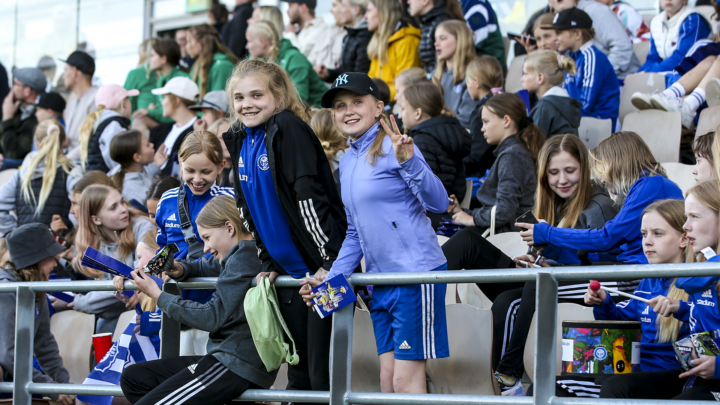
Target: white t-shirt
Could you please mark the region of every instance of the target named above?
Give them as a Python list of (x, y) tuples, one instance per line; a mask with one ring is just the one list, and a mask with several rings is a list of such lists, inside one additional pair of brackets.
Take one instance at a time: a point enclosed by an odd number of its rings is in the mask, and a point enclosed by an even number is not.
[[(185, 131), (187, 128), (192, 127), (198, 117), (194, 117), (191, 121), (182, 127), (178, 127), (177, 124), (174, 124), (171, 130), (166, 137), (163, 143), (164, 143), (166, 149), (166, 153), (170, 153), (172, 150), (174, 145), (181, 133)], [(167, 164), (171, 159), (168, 159), (164, 165), (160, 169), (164, 169)]]

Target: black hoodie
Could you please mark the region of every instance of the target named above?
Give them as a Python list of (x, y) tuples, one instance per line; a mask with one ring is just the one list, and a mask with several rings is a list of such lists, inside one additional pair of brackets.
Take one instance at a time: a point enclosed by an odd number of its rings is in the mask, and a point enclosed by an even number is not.
[(471, 146), (471, 136), (455, 117), (438, 116), (425, 121), (417, 125), (409, 131), (408, 135), (413, 138), (414, 142), (420, 150), (425, 160), (435, 174), (442, 182), (449, 195), (454, 194), (459, 201), (464, 198), (466, 191), (466, 177), (464, 159), (470, 152)]
[(554, 135), (570, 133), (578, 136), (578, 130), (581, 118), (581, 110), (582, 104), (577, 100), (568, 96), (557, 95), (553, 94), (546, 94), (542, 99), (541, 97), (529, 114), (532, 120), (540, 129), (547, 138)]

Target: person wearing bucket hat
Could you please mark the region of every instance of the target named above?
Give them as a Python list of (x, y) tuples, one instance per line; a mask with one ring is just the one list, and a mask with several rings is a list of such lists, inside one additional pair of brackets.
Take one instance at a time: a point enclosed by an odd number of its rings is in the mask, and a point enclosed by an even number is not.
[(108, 84), (99, 88), (94, 99), (98, 109), (86, 117), (80, 129), (80, 160), (82, 167), (86, 170), (100, 170), (107, 173), (111, 169), (119, 164), (110, 158), (110, 145), (114, 136), (129, 129), (131, 124), (132, 107), (129, 97), (138, 95), (139, 91), (135, 89), (127, 90), (118, 84)]
[[(47, 225), (31, 223), (19, 227), (0, 240), (0, 258), (8, 251), (10, 260), (0, 263), (0, 283), (47, 281), (50, 273), (56, 264), (55, 257), (66, 249), (56, 241)], [(32, 381), (36, 383), (70, 383), (69, 372), (64, 368), (56, 340), (50, 330), (50, 318), (48, 304), (45, 293), (36, 293), (35, 307), (34, 336), (34, 355), (43, 370), (32, 368)], [(0, 330), (0, 367), (4, 371), (0, 381), (12, 382), (12, 372), (14, 368), (16, 293), (2, 293), (0, 297), (0, 311), (3, 315), (3, 326)], [(62, 405), (74, 405), (75, 397), (71, 395), (51, 395), (49, 397)], [(0, 398), (12, 398), (4, 393)]]
[(46, 80), (41, 70), (36, 68), (17, 68), (12, 70), (13, 78), (11, 90), (5, 98), (2, 107), (2, 120), (0, 124), (0, 161), (4, 160), (0, 169), (17, 168), (32, 148), (32, 140), (35, 128), (38, 122), (35, 116), (35, 105), (40, 95), (45, 93)]
[[(350, 146), (340, 162), (340, 178), (342, 186), (342, 198), (347, 215), (348, 231), (339, 254), (326, 278), (342, 275), (349, 277), (360, 263), (362, 257), (366, 256), (367, 272), (426, 272), (447, 270), (447, 262), (426, 212), (445, 213), (448, 206), (448, 196), (442, 182), (435, 176), (411, 138), (401, 134), (393, 117), (388, 121), (383, 114), (384, 104), (379, 98), (378, 88), (366, 73), (346, 73), (338, 77), (322, 99), (322, 106), (333, 110), (336, 126), (342, 135), (351, 139)], [(414, 285), (374, 286), (371, 315), (382, 370), (394, 370), (380, 375), (382, 392), (426, 393), (426, 359), (449, 357), (449, 352), (444, 300), (445, 285)], [(316, 287), (323, 280), (303, 280), (301, 293), (308, 304), (312, 296), (308, 286)], [(417, 319), (433, 319), (432, 323), (419, 323)]]
[[(197, 105), (189, 107), (190, 110), (202, 112), (202, 118), (198, 119), (193, 126), (195, 131), (206, 130), (211, 127), (217, 122), (225, 118), (229, 112), (229, 108), (224, 89), (207, 93), (198, 103)], [(210, 131), (214, 133), (218, 131)]]

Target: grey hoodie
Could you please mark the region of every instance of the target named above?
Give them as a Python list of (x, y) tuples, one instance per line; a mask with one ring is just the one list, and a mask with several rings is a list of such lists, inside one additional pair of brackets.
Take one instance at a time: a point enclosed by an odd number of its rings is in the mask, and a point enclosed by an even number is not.
[(595, 32), (595, 41), (594, 45), (607, 56), (614, 69), (618, 79), (623, 79), (628, 75), (635, 72), (641, 65), (633, 50), (632, 43), (623, 24), (613, 11), (607, 6), (597, 1), (591, 0), (581, 0), (577, 3), (577, 7), (589, 15), (593, 22), (592, 26)]
[(574, 98), (569, 97), (568, 93), (565, 89), (556, 86), (547, 91), (543, 97), (542, 96), (530, 112), (530, 116), (535, 124), (536, 124), (547, 138), (554, 135), (570, 133), (578, 136), (578, 129), (580, 124), (582, 103)]
[(446, 105), (454, 112), (464, 129), (470, 128), (470, 120), (472, 114), (480, 114), (477, 110), (479, 101), (472, 100), (467, 88), (465, 80), (456, 85), (453, 84), (454, 80), (454, 75), (452, 70), (446, 70), (443, 74), (441, 81), (442, 86), (444, 90), (444, 97)]
[(216, 284), (216, 290), (210, 300), (203, 304), (163, 292), (158, 299), (158, 307), (171, 318), (194, 328), (210, 332), (207, 348), (207, 353), (212, 355), (235, 374), (263, 388), (268, 388), (273, 384), (277, 371), (268, 372), (262, 362), (257, 351), (245, 316), (244, 301), (247, 291), (251, 288), (252, 280), (261, 272), (261, 264), (258, 258), (256, 245), (253, 240), (239, 242), (220, 263), (214, 258), (203, 257), (200, 261), (180, 261), (184, 269), (184, 275), (178, 281), (193, 277), (219, 277)]
[[(17, 172), (12, 176), (8, 182), (0, 186), (0, 235), (4, 235), (17, 227), (17, 218), (14, 212), (17, 206), (16, 195), (16, 190), (27, 170), (23, 168), (38, 152), (30, 152), (23, 161), (23, 164)], [(66, 187), (69, 194), (72, 187), (79, 179), (77, 171), (73, 170), (68, 176), (66, 183)], [(35, 169), (31, 178), (33, 180), (41, 178), (46, 170), (44, 162), (40, 162)], [(56, 170), (62, 170), (59, 164)]]
[[(69, 373), (63, 366), (63, 361), (60, 356), (57, 343), (50, 330), (50, 321), (47, 300), (43, 297), (36, 305), (34, 328), (34, 355), (44, 372), (44, 373), (32, 367), (33, 377), (33, 382), (40, 383), (69, 383)], [(0, 366), (11, 382), (14, 369), (15, 333), (16, 293), (1, 293), (0, 298), (0, 311), (3, 315), (3, 321), (0, 330)], [(14, 272), (0, 269), (0, 283), (17, 282)], [(57, 395), (49, 397), (56, 399)]]
[[(127, 310), (124, 303), (117, 299), (112, 291), (93, 291), (85, 294), (76, 294), (74, 301), (74, 308), (79, 311), (91, 314), (94, 314), (103, 319), (114, 319)], [(136, 241), (140, 240), (146, 233), (155, 229), (155, 227), (147, 218), (141, 217), (135, 217), (132, 222), (132, 228)], [(115, 257), (118, 247), (117, 243), (108, 244), (101, 242), (99, 252), (112, 257)], [(134, 252), (121, 260), (127, 265), (134, 268), (135, 256)], [(102, 280), (112, 280), (113, 276), (108, 273), (103, 273)]]
[[(160, 171), (160, 168), (153, 163), (150, 163), (144, 167), (142, 172), (137, 172), (125, 173), (123, 183), (122, 196), (126, 201), (130, 201), (134, 199), (145, 205), (148, 191), (154, 179)], [(120, 171), (121, 167), (118, 165), (107, 173), (111, 177)]]

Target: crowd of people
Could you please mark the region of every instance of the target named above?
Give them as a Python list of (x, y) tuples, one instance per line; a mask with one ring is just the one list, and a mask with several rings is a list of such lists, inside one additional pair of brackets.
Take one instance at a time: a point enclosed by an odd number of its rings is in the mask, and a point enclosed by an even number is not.
[[(321, 318), (311, 310), (312, 288), (328, 279), (360, 272), (413, 272), (604, 264), (657, 264), (720, 260), (720, 143), (713, 133), (696, 133), (692, 144), (695, 185), (684, 196), (638, 133), (622, 131), (618, 116), (624, 79), (641, 72), (664, 73), (666, 91), (631, 95), (636, 108), (681, 112), (683, 128), (692, 133), (700, 109), (720, 103), (720, 46), (712, 22), (683, 0), (666, 0), (648, 27), (630, 5), (596, 0), (549, 0), (547, 7), (533, 14), (516, 42), (515, 54), (526, 53), (520, 93), (505, 93), (506, 51), (496, 14), (487, 0), (333, 0), (331, 11), (337, 24), (329, 26), (315, 14), (316, 0), (288, 0), (287, 27), (279, 8), (239, 0), (233, 13), (214, 1), (205, 24), (177, 30), (174, 38), (150, 38), (139, 46), (139, 66), (128, 73), (125, 83), (94, 86), (95, 60), (82, 50), (68, 55), (62, 80), (66, 93), (54, 90), (38, 67), (13, 68), (0, 123), (0, 171), (10, 171), (0, 189), (0, 283), (55, 280), (112, 280), (119, 291), (78, 293), (71, 299), (36, 294), (34, 382), (70, 382), (48, 320), (60, 311), (78, 311), (96, 316), (95, 333), (114, 332), (124, 311), (137, 312), (121, 337), (87, 377), (85, 384), (121, 385), (125, 398), (62, 395), (50, 397), (62, 404), (224, 404), (251, 388), (271, 388), (278, 371), (267, 369), (254, 344), (243, 304), (253, 279), (274, 281), (280, 274), (299, 280), (300, 289), (278, 288), (279, 311), (296, 346), (300, 362), (288, 366), (286, 389), (328, 391), (332, 317)], [(638, 321), (642, 330), (639, 363), (630, 374), (557, 377), (556, 396), (713, 400), (720, 391), (720, 367), (712, 356), (695, 359), (691, 370), (680, 369), (671, 344), (691, 334), (719, 328), (718, 276), (606, 282), (602, 285), (646, 298), (649, 304), (575, 282), (560, 283), (559, 300), (593, 307), (596, 320)], [(426, 360), (460, 355), (449, 350), (444, 284), (376, 285), (360, 295), (370, 309), (380, 364), (382, 392), (426, 393)], [(536, 283), (498, 282), (477, 285), (493, 305), (492, 367), (502, 395), (533, 395), (523, 383), (523, 354), (535, 308)], [(0, 309), (9, 316), (0, 330), (0, 369), (3, 381), (13, 381), (15, 295), (0, 293)], [(124, 278), (88, 268), (81, 263), (88, 247), (130, 266), (137, 293), (123, 292)], [(159, 360), (159, 321), (162, 314), (182, 323), (180, 357)], [(590, 151), (577, 135), (582, 116), (611, 120), (615, 133)], [(175, 265), (158, 281), (145, 276), (142, 269), (160, 249), (176, 244)], [(162, 292), (161, 283), (195, 277), (218, 277), (215, 290), (183, 290), (181, 297)], [(519, 232), (528, 254), (512, 258), (485, 238), (490, 233)], [(647, 60), (641, 65), (631, 44), (649, 40)], [(437, 234), (450, 237), (441, 247)]]

